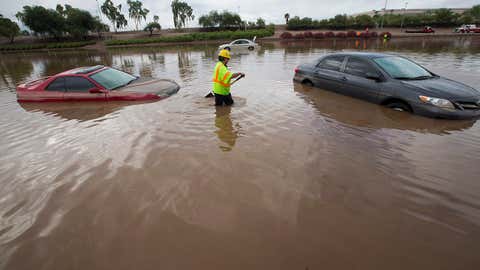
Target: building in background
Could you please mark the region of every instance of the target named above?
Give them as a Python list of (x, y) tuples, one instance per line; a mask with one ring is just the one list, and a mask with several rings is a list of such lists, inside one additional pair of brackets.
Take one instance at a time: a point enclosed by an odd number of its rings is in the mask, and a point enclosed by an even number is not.
[[(406, 15), (413, 14), (422, 14), (426, 12), (436, 10), (434, 9), (405, 9), (401, 8), (403, 9), (388, 9), (386, 10), (386, 14), (392, 14), (401, 15), (408, 14)], [(353, 14), (350, 16), (368, 15), (373, 16), (377, 14), (379, 15), (384, 14), (383, 10), (373, 10), (369, 11)], [(453, 13), (458, 14), (462, 14), (466, 11), (470, 9), (471, 8), (449, 8)]]

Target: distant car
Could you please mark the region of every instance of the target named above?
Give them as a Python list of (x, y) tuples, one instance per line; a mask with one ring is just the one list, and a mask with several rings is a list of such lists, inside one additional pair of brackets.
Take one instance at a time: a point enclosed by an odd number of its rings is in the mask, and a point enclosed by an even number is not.
[(463, 26), (454, 29), (454, 32), (459, 33), (480, 33), (480, 28), (479, 28), (474, 24), (468, 24), (464, 25), (461, 25)]
[(130, 101), (137, 100), (148, 100), (161, 99), (169, 96), (177, 92), (180, 87), (176, 82), (169, 80), (138, 77), (116, 69), (109, 67), (99, 65), (97, 66), (85, 67), (77, 68), (60, 73), (53, 76), (40, 79), (21, 84), (17, 86), (17, 100), (20, 102), (38, 102), (61, 101), (97, 101), (126, 100)]
[(435, 33), (435, 31), (432, 27), (428, 26), (426, 26), (422, 29), (418, 30), (407, 30), (404, 32), (409, 33)]
[(417, 64), (403, 57), (379, 53), (355, 53), (339, 53), (327, 55), (311, 63), (298, 66), (295, 70), (294, 80), (301, 83), (321, 88), (386, 106), (399, 111), (406, 111), (425, 116), (437, 118), (458, 119), (476, 118), (480, 116), (480, 91), (459, 82), (440, 77)]
[(234, 49), (240, 49), (245, 48), (243, 49), (253, 50), (259, 46), (257, 45), (259, 44), (255, 43), (256, 39), (256, 37), (254, 37), (253, 40), (243, 39), (238, 39), (231, 42), (227, 44), (224, 44), (219, 46), (219, 50), (225, 49), (229, 50)]

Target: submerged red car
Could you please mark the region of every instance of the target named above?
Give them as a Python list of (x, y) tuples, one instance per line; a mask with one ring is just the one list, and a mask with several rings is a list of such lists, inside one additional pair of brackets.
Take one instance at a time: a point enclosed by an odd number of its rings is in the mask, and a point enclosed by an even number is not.
[(17, 86), (17, 100), (20, 102), (40, 102), (63, 101), (98, 101), (121, 100), (131, 101), (134, 100), (148, 100), (161, 99), (169, 96), (177, 92), (180, 88), (178, 84), (171, 80), (162, 79), (144, 78), (138, 77), (116, 69), (109, 67), (99, 65), (97, 66), (75, 68), (55, 75), (21, 84)]

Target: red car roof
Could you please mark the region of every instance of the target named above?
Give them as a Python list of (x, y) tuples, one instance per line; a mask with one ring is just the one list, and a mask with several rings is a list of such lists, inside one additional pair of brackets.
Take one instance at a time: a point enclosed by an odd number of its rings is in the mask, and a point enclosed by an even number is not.
[(63, 75), (76, 74), (89, 75), (95, 73), (99, 71), (108, 68), (102, 65), (96, 65), (98, 66), (94, 66), (80, 67), (68, 70), (60, 73), (54, 76)]

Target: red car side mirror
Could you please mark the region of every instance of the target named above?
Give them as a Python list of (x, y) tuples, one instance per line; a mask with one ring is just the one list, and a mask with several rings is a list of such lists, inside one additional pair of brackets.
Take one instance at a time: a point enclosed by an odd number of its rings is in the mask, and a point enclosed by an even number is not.
[(104, 93), (105, 92), (101, 89), (97, 88), (93, 88), (89, 90), (89, 93), (96, 94)]

